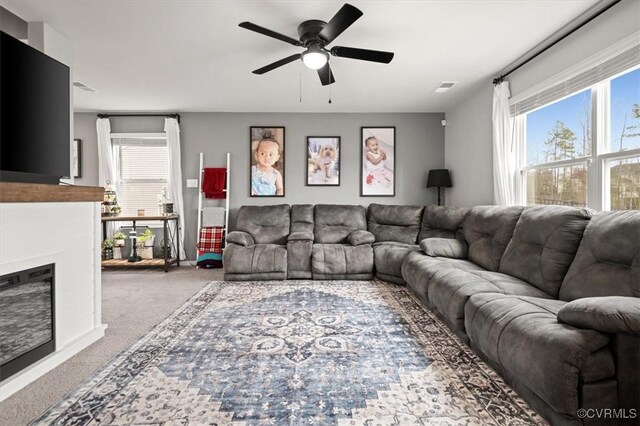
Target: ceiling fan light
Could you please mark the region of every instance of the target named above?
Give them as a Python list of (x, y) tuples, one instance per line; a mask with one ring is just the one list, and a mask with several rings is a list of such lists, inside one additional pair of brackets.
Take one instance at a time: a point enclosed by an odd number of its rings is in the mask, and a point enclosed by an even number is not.
[(318, 51), (314, 51), (310, 49), (308, 51), (302, 54), (302, 59), (304, 64), (309, 68), (315, 70), (322, 68), (326, 64), (328, 60), (328, 56), (326, 52)]

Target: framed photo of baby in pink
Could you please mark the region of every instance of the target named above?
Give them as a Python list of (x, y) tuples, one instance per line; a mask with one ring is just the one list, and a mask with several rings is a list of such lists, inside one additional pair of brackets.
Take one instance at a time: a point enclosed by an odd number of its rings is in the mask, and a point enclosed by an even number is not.
[(307, 165), (306, 186), (340, 186), (340, 137), (336, 136), (309, 136), (307, 139)]
[(360, 196), (395, 196), (395, 127), (361, 127)]
[(285, 127), (258, 127), (250, 126), (250, 197), (284, 197), (285, 193)]

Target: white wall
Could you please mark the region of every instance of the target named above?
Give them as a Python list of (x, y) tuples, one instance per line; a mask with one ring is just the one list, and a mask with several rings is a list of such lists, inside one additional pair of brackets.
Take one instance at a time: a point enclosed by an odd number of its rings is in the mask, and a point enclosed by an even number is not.
[[(445, 133), (445, 164), (451, 170), (454, 187), (449, 190), (447, 204), (465, 206), (493, 203), (492, 152), (492, 125), (491, 121), (493, 84), (488, 81), (464, 102), (446, 111), (447, 126)], [(607, 47), (639, 31), (640, 1), (634, 0), (624, 0), (618, 4), (509, 76), (511, 95), (515, 96), (579, 62), (601, 51)], [(500, 70), (496, 70), (495, 76), (500, 75)]]

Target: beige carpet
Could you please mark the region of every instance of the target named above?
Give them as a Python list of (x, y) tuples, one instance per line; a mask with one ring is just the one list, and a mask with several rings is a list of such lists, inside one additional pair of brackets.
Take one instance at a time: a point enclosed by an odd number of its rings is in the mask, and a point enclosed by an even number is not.
[(185, 266), (178, 268), (172, 268), (168, 274), (159, 269), (131, 270), (115, 270), (103, 271), (102, 282), (103, 320), (108, 326), (105, 337), (100, 340), (4, 401), (0, 403), (0, 426), (16, 426), (28, 424), (31, 420), (43, 413), (50, 405), (56, 402), (90, 375), (152, 327), (168, 316), (209, 282), (222, 279), (222, 270), (200, 270), (190, 266)]

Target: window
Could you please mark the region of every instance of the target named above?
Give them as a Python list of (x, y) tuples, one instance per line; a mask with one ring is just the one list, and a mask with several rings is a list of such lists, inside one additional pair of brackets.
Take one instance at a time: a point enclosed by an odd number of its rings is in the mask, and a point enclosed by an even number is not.
[[(526, 205), (553, 204), (576, 206), (588, 206), (598, 210), (623, 210), (640, 208), (640, 68), (636, 68), (596, 83), (587, 89), (573, 94), (533, 110), (532, 101), (528, 100), (527, 111), (519, 116), (523, 118), (525, 157), (522, 168), (523, 183)], [(595, 122), (600, 128), (592, 132)]]
[(119, 173), (119, 204), (122, 210), (122, 214), (128, 216), (136, 216), (139, 209), (145, 209), (145, 215), (153, 215), (158, 213), (158, 197), (167, 186), (169, 169), (168, 151), (166, 139), (163, 135), (148, 135), (120, 137), (112, 135), (114, 154), (117, 169)]

